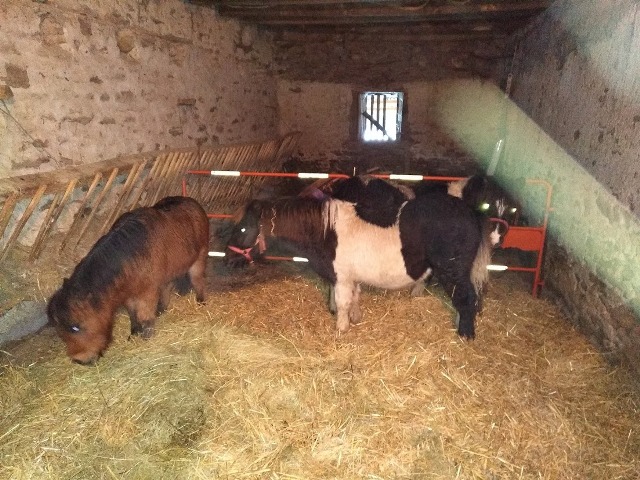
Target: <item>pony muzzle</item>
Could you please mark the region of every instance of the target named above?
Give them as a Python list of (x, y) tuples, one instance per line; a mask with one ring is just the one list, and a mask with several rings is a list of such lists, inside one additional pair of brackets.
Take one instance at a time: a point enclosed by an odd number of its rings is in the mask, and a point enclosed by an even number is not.
[(254, 260), (250, 253), (257, 245), (258, 249), (258, 253), (261, 254), (266, 250), (266, 243), (264, 237), (261, 232), (260, 232), (253, 246), (244, 249), (232, 245), (228, 245), (227, 248), (232, 251), (243, 256), (249, 264), (253, 264)]
[(510, 227), (508, 222), (501, 218), (491, 217), (489, 220), (494, 228), (491, 233), (491, 241), (494, 246), (501, 244), (504, 237), (508, 232)]
[(227, 248), (232, 251), (243, 256), (247, 261), (249, 263), (253, 265), (254, 261), (251, 255), (251, 251), (253, 250), (254, 246), (245, 249), (241, 249), (241, 248), (229, 245)]

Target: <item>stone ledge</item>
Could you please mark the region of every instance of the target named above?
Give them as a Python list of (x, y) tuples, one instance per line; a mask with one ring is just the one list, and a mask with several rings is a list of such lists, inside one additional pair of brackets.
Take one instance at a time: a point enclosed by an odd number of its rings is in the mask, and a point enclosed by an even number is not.
[(47, 324), (46, 305), (44, 302), (30, 301), (24, 301), (10, 309), (10, 310), (0, 315), (0, 346), (12, 341), (18, 340), (26, 336), (39, 330)]

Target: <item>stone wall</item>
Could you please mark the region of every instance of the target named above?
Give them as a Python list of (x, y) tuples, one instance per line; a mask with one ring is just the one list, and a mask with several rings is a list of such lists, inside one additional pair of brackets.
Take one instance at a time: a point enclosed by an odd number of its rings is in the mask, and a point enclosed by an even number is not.
[(74, 0), (47, 2), (24, 0), (4, 0), (0, 5), (0, 86), (13, 95), (1, 94), (0, 113), (0, 176), (59, 168), (72, 164), (83, 164), (138, 152), (175, 148), (259, 141), (277, 135), (277, 87), (271, 71), (272, 47), (265, 37), (248, 27), (242, 27), (236, 22), (217, 18), (214, 10), (176, 0), (135, 0), (78, 2)]
[[(437, 120), (434, 108), (450, 81), (421, 81), (406, 83), (398, 82), (391, 86), (385, 85), (364, 87), (358, 84), (330, 83), (281, 79), (279, 83), (279, 105), (281, 132), (296, 130), (303, 132), (298, 145), (297, 159), (309, 168), (317, 168), (323, 171), (353, 172), (364, 173), (372, 169), (401, 173), (437, 175), (466, 175), (475, 172), (478, 168), (473, 156), (461, 148), (457, 140), (442, 129)], [(390, 144), (363, 144), (358, 137), (358, 100), (360, 92), (377, 89), (399, 91), (404, 92), (405, 103), (401, 141)], [(497, 122), (488, 127), (495, 130)], [(483, 83), (479, 79), (472, 82)]]
[[(516, 58), (513, 85), (513, 99), (522, 111), (515, 108), (510, 114), (509, 137), (503, 173), (515, 169), (552, 179), (554, 186), (554, 210), (550, 225), (552, 234), (546, 257), (546, 291), (561, 303), (579, 328), (608, 353), (611, 359), (625, 362), (640, 371), (640, 39), (640, 15), (638, 3), (632, 0), (612, 0), (608, 2), (556, 2), (525, 35)], [(531, 127), (533, 121), (539, 128)]]
[[(417, 173), (437, 175), (460, 175), (471, 173), (477, 169), (474, 157), (462, 148), (434, 119), (434, 107), (449, 81), (472, 78), (479, 82), (497, 80), (502, 73), (505, 50), (511, 51), (505, 44), (485, 37), (473, 42), (448, 39), (442, 36), (436, 40), (423, 32), (395, 32), (391, 35), (383, 32), (365, 34), (337, 33), (333, 35), (293, 32), (274, 37), (274, 58), (278, 72), (281, 133), (293, 129), (303, 131), (299, 145), (298, 160), (320, 168), (352, 173), (354, 167), (359, 174), (373, 168), (402, 173)], [(402, 140), (391, 145), (362, 144), (358, 139), (358, 94), (365, 91), (402, 91), (405, 95)]]

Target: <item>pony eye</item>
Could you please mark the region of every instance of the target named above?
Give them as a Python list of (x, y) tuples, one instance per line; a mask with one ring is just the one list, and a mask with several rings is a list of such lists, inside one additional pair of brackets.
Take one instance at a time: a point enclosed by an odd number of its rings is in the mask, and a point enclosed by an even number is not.
[(242, 233), (245, 233), (246, 232), (246, 228), (244, 227), (240, 229), (241, 234)]
[(80, 328), (78, 325), (70, 325), (68, 328), (68, 330), (72, 333), (76, 333), (80, 332), (81, 329)]
[(510, 210), (511, 213), (516, 213), (517, 209), (518, 208), (512, 207)]
[(488, 203), (484, 203), (480, 205), (480, 209), (483, 211), (485, 211), (489, 209), (490, 208), (490, 204)]

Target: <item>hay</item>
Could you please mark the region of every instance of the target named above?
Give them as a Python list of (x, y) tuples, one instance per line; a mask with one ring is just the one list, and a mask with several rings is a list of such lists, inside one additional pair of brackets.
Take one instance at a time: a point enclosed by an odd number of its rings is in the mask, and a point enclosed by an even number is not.
[(640, 392), (628, 375), (607, 365), (597, 351), (546, 301), (530, 298), (528, 284), (507, 275), (495, 277), (474, 342), (459, 341), (451, 326), (452, 309), (436, 285), (420, 298), (410, 298), (407, 292), (362, 291), (364, 322), (343, 336), (334, 335), (334, 319), (325, 308), (326, 289), (311, 275), (294, 266), (261, 267), (237, 277), (214, 276), (207, 305), (199, 307), (190, 296), (175, 299), (170, 310), (159, 319), (157, 335), (149, 341), (127, 340), (128, 322), (125, 316), (118, 317), (114, 343), (94, 369), (70, 364), (60, 341), (49, 330), (18, 343), (3, 354), (0, 375), (0, 478), (155, 478), (383, 479), (640, 478), (640, 441), (637, 425)]

